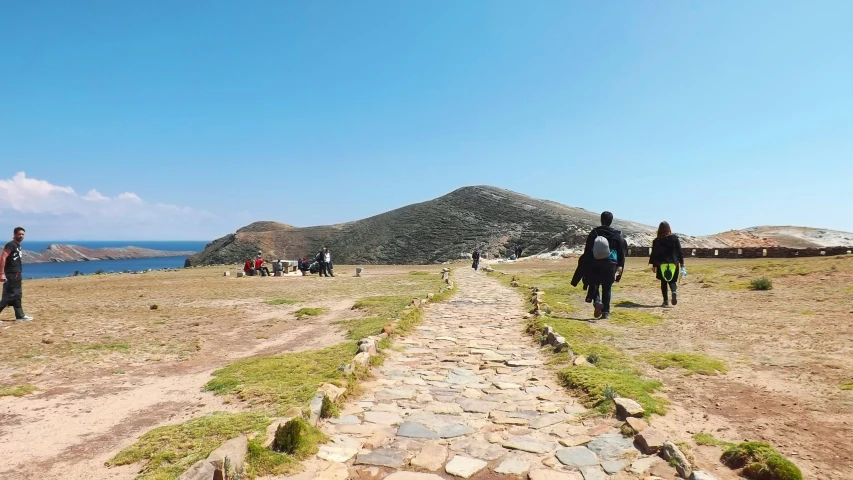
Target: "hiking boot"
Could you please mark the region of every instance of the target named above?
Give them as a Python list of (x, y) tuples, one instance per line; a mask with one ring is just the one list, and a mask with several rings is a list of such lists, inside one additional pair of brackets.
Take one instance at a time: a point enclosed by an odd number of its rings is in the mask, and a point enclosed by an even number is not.
[(15, 319), (16, 322), (28, 322), (33, 320), (33, 317), (26, 315), (25, 316), (18, 318)]
[(676, 292), (673, 292), (672, 295), (672, 305), (675, 306), (677, 305), (678, 301)]
[(603, 308), (603, 303), (597, 301), (594, 305), (594, 318), (598, 319), (599, 318), (601, 317)]
[(662, 308), (668, 308), (669, 306), (669, 305), (668, 301), (665, 300), (661, 305)]
[(602, 320), (606, 320), (610, 318), (610, 313), (608, 312), (604, 312), (603, 314), (602, 312), (601, 318)]

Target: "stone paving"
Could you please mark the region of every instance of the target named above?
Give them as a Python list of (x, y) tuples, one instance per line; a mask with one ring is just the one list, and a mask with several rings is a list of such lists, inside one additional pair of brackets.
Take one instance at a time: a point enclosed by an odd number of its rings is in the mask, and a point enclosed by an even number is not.
[(319, 427), (332, 439), (305, 465), (306, 471), (290, 480), (333, 479), (435, 480), (452, 478), (558, 480), (607, 480), (645, 478), (657, 466), (666, 477), (668, 466), (658, 457), (642, 457), (631, 441), (617, 432), (622, 423), (613, 419), (580, 419), (586, 409), (556, 384), (554, 372), (543, 366), (544, 354), (523, 331), (523, 305), (519, 294), (481, 273), (461, 267), (453, 274), (459, 292), (447, 302), (427, 306), (423, 323), (408, 337), (397, 339), (383, 366), (374, 370), (375, 379), (363, 384), (363, 395), (342, 408), (340, 418), (323, 421)]

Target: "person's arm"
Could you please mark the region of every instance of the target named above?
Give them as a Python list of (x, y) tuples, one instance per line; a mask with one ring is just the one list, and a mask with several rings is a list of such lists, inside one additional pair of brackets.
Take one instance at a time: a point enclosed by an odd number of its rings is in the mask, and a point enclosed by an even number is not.
[(675, 242), (675, 246), (677, 258), (679, 262), (682, 267), (684, 266), (684, 260), (682, 248), (680, 243), (680, 239), (676, 236), (674, 236)]
[(0, 258), (0, 281), (6, 281), (5, 274), (5, 267), (8, 256), (12, 253), (10, 249), (4, 249)]

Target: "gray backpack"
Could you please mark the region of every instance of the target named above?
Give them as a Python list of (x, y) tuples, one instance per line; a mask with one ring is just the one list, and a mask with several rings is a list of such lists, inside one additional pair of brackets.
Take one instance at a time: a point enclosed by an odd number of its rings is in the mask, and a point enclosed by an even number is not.
[(594, 258), (598, 260), (603, 260), (609, 258), (611, 253), (608, 238), (601, 236), (597, 236), (594, 241), (592, 251)]

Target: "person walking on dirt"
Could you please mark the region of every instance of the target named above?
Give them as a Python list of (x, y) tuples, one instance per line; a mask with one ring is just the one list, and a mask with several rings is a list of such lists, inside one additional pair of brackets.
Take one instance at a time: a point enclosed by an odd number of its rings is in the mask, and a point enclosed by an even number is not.
[(0, 313), (8, 306), (12, 306), (15, 314), (15, 321), (22, 322), (30, 321), (34, 318), (25, 314), (22, 308), (22, 253), (20, 245), (25, 236), (25, 229), (21, 227), (16, 227), (13, 232), (13, 239), (5, 245), (4, 249), (0, 255), (0, 280), (3, 284), (2, 291), (2, 297), (0, 297)]
[(316, 259), (318, 263), (319, 267), (319, 276), (335, 277), (332, 271), (332, 265), (331, 254), (328, 247), (324, 247), (318, 254)]
[(478, 269), (480, 259), (480, 255), (479, 250), (475, 248), (472, 254), (473, 264), (472, 262), (472, 267), (476, 272)]
[(663, 220), (658, 227), (657, 237), (653, 240), (649, 263), (656, 273), (656, 277), (660, 282), (663, 299), (662, 307), (669, 307), (668, 288), (671, 292), (672, 306), (678, 305), (677, 292), (677, 283), (680, 277), (680, 272), (684, 267), (684, 261), (682, 249), (679, 238), (673, 234), (669, 223)]
[(594, 228), (590, 233), (587, 239), (583, 255), (588, 257), (589, 272), (588, 276), (590, 280), (589, 288), (592, 295), (594, 307), (594, 318), (609, 319), (613, 283), (620, 281), (624, 269), (626, 249), (626, 243), (621, 235), (621, 231), (611, 227), (614, 215), (610, 212), (606, 211), (601, 214), (601, 226)]
[(522, 257), (521, 256), (523, 249), (520, 245), (516, 245), (515, 248), (515, 252), (516, 260), (518, 260)]

